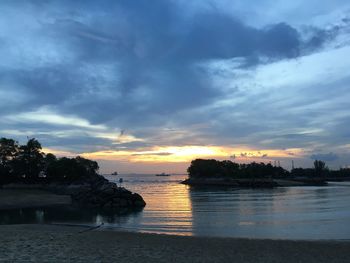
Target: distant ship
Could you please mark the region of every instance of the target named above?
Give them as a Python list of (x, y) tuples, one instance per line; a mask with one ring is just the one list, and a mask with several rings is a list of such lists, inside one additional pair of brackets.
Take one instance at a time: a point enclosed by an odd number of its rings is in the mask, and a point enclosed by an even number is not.
[(162, 173), (161, 174), (157, 174), (154, 176), (170, 176), (170, 174)]
[(115, 171), (116, 172), (111, 173), (111, 175), (117, 175), (119, 174)]

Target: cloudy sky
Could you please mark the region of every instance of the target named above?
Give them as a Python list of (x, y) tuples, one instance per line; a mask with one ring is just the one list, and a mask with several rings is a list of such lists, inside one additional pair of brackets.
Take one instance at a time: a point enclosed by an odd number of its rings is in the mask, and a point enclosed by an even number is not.
[(98, 160), (103, 172), (183, 172), (194, 157), (229, 159), (239, 162), (261, 161), (270, 162), (278, 161), (286, 168), (290, 168), (292, 159), (297, 166), (311, 166), (314, 159), (324, 159), (330, 167), (336, 168), (350, 164), (350, 4), (348, 0), (273, 0), (181, 0), (39, 1), (1, 0), (0, 5), (0, 136), (14, 138), (23, 143), (28, 136), (37, 138), (44, 146), (46, 152), (71, 156), (79, 155)]

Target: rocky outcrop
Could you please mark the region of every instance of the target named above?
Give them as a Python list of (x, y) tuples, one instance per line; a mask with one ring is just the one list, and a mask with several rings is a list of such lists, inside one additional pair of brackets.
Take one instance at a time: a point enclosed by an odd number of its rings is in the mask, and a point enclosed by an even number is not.
[(71, 194), (72, 199), (74, 203), (81, 205), (92, 207), (105, 208), (111, 208), (115, 209), (122, 208), (137, 208), (144, 207), (146, 204), (142, 197), (138, 194), (127, 190), (125, 188), (119, 187), (114, 183), (109, 181), (101, 176), (92, 181), (88, 184), (81, 185), (81, 188), (77, 187)]
[(70, 195), (73, 203), (77, 205), (98, 208), (117, 209), (122, 208), (122, 209), (126, 208), (131, 209), (144, 207), (146, 204), (142, 197), (138, 194), (130, 191), (122, 187), (118, 187), (115, 183), (109, 181), (102, 176), (98, 175), (95, 175), (80, 181), (65, 183), (35, 184), (10, 184), (2, 186), (5, 189), (33, 189), (49, 191), (50, 192), (61, 195)]
[(207, 178), (203, 178), (193, 177), (195, 178), (190, 178), (180, 183), (192, 186), (225, 186), (241, 188), (272, 188), (278, 186), (276, 182), (275, 182), (271, 179), (236, 179), (217, 177)]
[(275, 180), (279, 185), (280, 186), (324, 186), (328, 185), (328, 184), (325, 178), (317, 178), (319, 177), (311, 178), (306, 178), (298, 177), (296, 178), (292, 178), (288, 180), (285, 179)]
[(212, 186), (229, 186), (238, 187), (239, 185), (236, 180), (235, 180), (228, 178), (189, 178), (181, 182), (183, 184), (193, 186), (202, 186), (200, 185), (207, 186), (205, 185)]
[(253, 179), (246, 179), (242, 178), (240, 179), (236, 179), (220, 177), (205, 178), (195, 177), (191, 177), (180, 183), (192, 186), (225, 186), (241, 188), (266, 188), (281, 187), (304, 186), (323, 186), (328, 184), (323, 178), (306, 178), (300, 179), (302, 178), (280, 179), (271, 179), (267, 178)]

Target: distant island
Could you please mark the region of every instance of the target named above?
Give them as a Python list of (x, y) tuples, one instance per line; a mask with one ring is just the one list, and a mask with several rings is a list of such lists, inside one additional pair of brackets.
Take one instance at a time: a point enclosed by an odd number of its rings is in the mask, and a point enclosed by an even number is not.
[(154, 176), (170, 176), (170, 174), (167, 174), (163, 172), (163, 173), (157, 174)]
[(317, 160), (314, 161), (314, 168), (296, 168), (291, 170), (290, 172), (281, 167), (270, 164), (252, 162), (248, 164), (239, 164), (228, 160), (220, 161), (213, 159), (197, 159), (192, 161), (190, 166), (188, 169), (189, 178), (181, 183), (194, 186), (197, 185), (216, 185), (225, 186), (248, 187), (266, 187), (295, 186), (326, 185), (328, 181), (341, 181), (350, 180), (350, 168), (344, 168), (337, 170), (330, 170), (323, 161)]
[[(0, 138), (0, 187), (1, 195), (6, 199), (6, 189), (16, 189), (18, 195), (24, 195), (28, 193), (27, 190), (40, 190), (39, 192), (32, 191), (29, 196), (38, 196), (34, 201), (39, 207), (41, 203), (49, 204), (43, 200), (40, 200), (42, 191), (50, 192), (53, 195), (60, 195), (71, 196), (68, 203), (72, 202), (75, 205), (97, 208), (118, 210), (126, 208), (143, 208), (146, 204), (142, 197), (138, 193), (133, 193), (122, 187), (118, 187), (118, 185), (109, 181), (101, 175), (98, 174), (99, 167), (97, 162), (78, 156), (74, 158), (69, 158), (65, 157), (59, 158), (50, 153), (46, 154), (42, 152), (42, 147), (39, 141), (34, 138), (28, 140), (26, 144), (20, 146), (16, 140), (5, 138)], [(57, 196), (52, 196), (52, 202), (54, 205), (56, 201), (61, 199)], [(6, 202), (4, 205), (13, 207), (17, 205)], [(31, 206), (29, 200), (24, 206)], [(0, 199), (0, 209), (4, 208), (3, 207)]]

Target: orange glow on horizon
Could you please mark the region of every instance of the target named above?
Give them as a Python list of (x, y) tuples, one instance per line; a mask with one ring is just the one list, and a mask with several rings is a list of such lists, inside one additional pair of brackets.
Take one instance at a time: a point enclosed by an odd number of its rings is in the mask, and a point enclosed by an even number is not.
[(60, 157), (69, 157), (76, 156), (79, 154), (75, 154), (73, 153), (68, 151), (58, 150), (50, 148), (43, 147), (42, 150), (45, 154), (51, 153)]
[(275, 158), (297, 158), (303, 156), (303, 150), (298, 148), (281, 150), (272, 149), (262, 150), (256, 150), (246, 147), (234, 148), (230, 147), (210, 146), (165, 146), (163, 147), (155, 147), (145, 150), (146, 149), (130, 151), (129, 150), (115, 151), (102, 151), (87, 153), (82, 153), (81, 156), (92, 159), (113, 160), (120, 160), (132, 162), (168, 163), (187, 162), (197, 158), (206, 158), (229, 159), (241, 161), (248, 160), (254, 160), (269, 161)]

